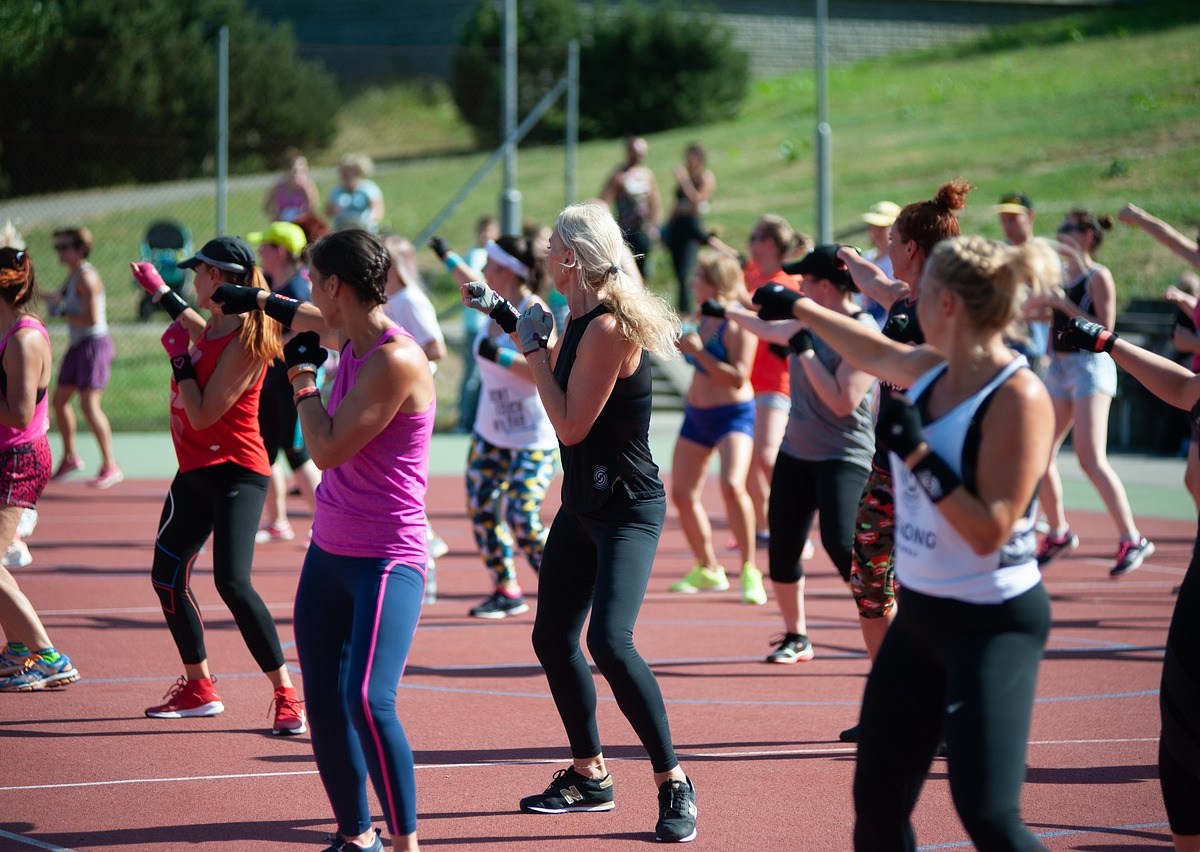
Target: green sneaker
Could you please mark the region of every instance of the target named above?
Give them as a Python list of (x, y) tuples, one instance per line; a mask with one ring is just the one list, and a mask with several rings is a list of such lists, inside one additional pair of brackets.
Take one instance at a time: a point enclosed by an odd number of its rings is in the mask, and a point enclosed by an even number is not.
[(742, 601), (754, 605), (765, 605), (768, 599), (763, 580), (763, 574), (753, 563), (747, 562), (742, 565), (741, 578)]
[(728, 589), (730, 585), (723, 567), (719, 566), (712, 568), (698, 565), (684, 577), (669, 586), (669, 591), (683, 593), (692, 594), (702, 591), (723, 591)]

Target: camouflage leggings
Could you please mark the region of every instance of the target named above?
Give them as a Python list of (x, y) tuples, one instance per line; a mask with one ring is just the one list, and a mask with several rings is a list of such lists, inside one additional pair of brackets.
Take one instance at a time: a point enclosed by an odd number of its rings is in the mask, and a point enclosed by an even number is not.
[(886, 617), (895, 606), (895, 596), (898, 586), (895, 576), (892, 558), (894, 538), (894, 506), (891, 474), (873, 464), (855, 517), (855, 534), (852, 553), (851, 588), (860, 616), (869, 619)]
[[(517, 580), (513, 560), (514, 544), (523, 551), (535, 572), (539, 570), (547, 532), (540, 516), (540, 508), (557, 467), (557, 449), (512, 450), (494, 446), (476, 434), (472, 440), (466, 473), (467, 508), (472, 520), (476, 544), (497, 586)], [(500, 505), (502, 497), (506, 500), (502, 515)]]

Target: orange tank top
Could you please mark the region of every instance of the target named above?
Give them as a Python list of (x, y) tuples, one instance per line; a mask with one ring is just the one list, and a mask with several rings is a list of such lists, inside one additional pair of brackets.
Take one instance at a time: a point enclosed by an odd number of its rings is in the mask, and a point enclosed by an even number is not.
[[(759, 339), (754, 360), (751, 368), (750, 381), (755, 393), (778, 393), (788, 396), (790, 391), (787, 360), (771, 351), (767, 342)], [(770, 277), (764, 276), (752, 262), (746, 266), (745, 273), (747, 289), (751, 292), (769, 283), (776, 283), (797, 291), (801, 290), (801, 279), (780, 270)]]
[[(205, 429), (196, 429), (192, 427), (178, 398), (178, 388), (175, 381), (171, 380), (170, 413), (170, 428), (181, 472), (230, 462), (266, 476), (271, 473), (258, 421), (259, 398), (266, 367), (265, 363), (256, 380), (233, 404), (217, 422)], [(190, 352), (195, 369), (197, 382), (202, 390), (206, 388), (226, 347), (239, 338), (237, 331), (211, 340), (205, 335), (191, 347)]]

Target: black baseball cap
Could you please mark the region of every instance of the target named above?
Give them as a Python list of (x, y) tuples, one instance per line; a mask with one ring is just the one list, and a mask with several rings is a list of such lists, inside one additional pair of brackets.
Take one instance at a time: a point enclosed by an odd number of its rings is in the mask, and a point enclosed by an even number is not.
[(847, 267), (838, 257), (839, 244), (823, 244), (815, 247), (809, 254), (797, 261), (783, 264), (782, 270), (789, 275), (811, 275), (816, 278), (830, 281), (841, 289), (853, 288), (853, 280)]
[(194, 269), (200, 262), (225, 271), (237, 273), (245, 273), (255, 266), (255, 257), (253, 249), (241, 237), (231, 236), (221, 236), (208, 241), (194, 256), (177, 263), (178, 268)]

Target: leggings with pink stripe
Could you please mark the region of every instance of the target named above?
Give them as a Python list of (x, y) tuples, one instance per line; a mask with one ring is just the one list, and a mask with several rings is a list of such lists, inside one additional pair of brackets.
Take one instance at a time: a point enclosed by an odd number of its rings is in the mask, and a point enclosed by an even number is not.
[(412, 751), (396, 712), (396, 693), (419, 619), (424, 583), (420, 570), (385, 558), (355, 557), (331, 554), (311, 543), (305, 559), (297, 591), (294, 614), (294, 627), (315, 761), (342, 836), (364, 834), (372, 823), (365, 782), (370, 777), (393, 837), (416, 832), (415, 774)]

